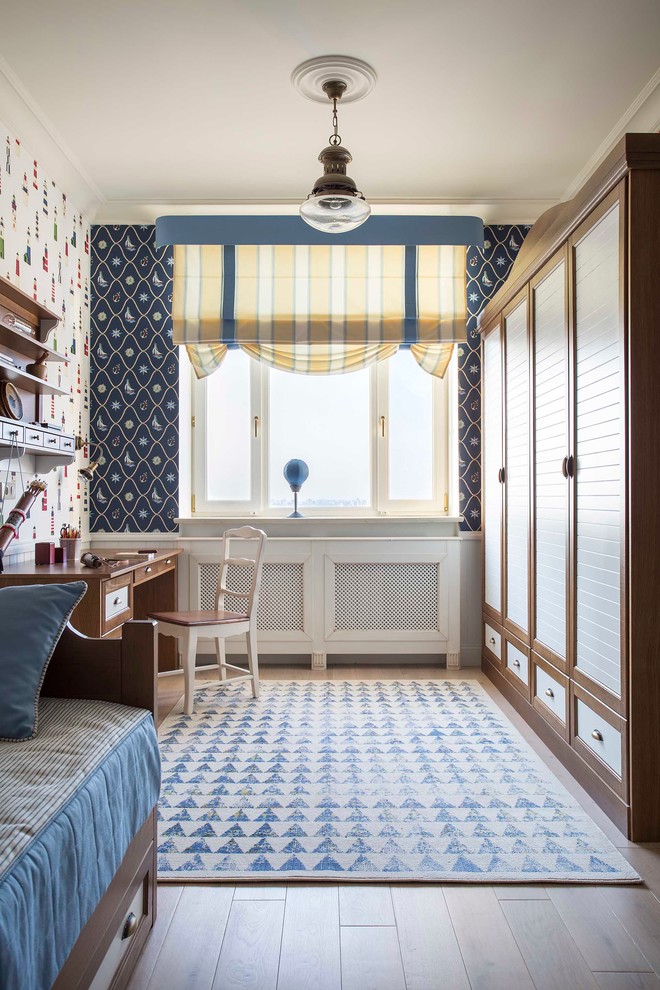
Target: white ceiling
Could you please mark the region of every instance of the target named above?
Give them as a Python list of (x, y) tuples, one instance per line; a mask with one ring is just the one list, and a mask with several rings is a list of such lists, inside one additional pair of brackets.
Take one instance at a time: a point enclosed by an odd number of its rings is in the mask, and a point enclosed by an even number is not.
[(375, 92), (363, 102), (345, 107), (340, 119), (342, 136), (354, 157), (351, 173), (370, 200), (434, 203), (508, 201), (546, 203), (562, 198), (587, 166), (648, 97), (658, 93), (660, 50), (660, 1), (648, 0), (337, 0), (62, 0), (25, 0), (3, 4), (0, 49), (6, 77), (102, 201), (99, 217), (130, 210), (130, 204), (299, 202), (321, 169), (316, 158), (330, 131), (327, 108), (304, 100), (289, 83), (293, 68), (308, 57), (335, 53), (357, 55), (374, 65), (379, 77)]

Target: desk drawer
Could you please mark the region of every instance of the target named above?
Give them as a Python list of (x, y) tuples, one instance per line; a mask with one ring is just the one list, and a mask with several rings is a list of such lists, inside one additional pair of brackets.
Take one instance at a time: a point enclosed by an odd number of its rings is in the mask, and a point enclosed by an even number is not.
[(104, 617), (106, 622), (122, 612), (129, 609), (129, 587), (125, 586), (114, 591), (107, 592), (105, 595), (105, 613)]
[(164, 559), (151, 561), (136, 568), (134, 572), (133, 583), (136, 585), (153, 578), (161, 574), (174, 569), (176, 564), (176, 555)]
[(101, 594), (103, 636), (132, 617), (131, 574), (110, 579), (104, 583)]

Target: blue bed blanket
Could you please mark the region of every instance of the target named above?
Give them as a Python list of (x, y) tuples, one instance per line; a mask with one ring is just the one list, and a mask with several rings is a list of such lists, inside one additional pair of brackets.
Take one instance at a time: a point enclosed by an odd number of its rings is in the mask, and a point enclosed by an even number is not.
[(102, 702), (41, 698), (39, 732), (35, 739), (22, 743), (0, 743), (0, 990), (49, 990), (82, 930), (107, 889), (130, 844), (158, 800), (160, 785), (160, 758), (153, 719), (148, 711)]

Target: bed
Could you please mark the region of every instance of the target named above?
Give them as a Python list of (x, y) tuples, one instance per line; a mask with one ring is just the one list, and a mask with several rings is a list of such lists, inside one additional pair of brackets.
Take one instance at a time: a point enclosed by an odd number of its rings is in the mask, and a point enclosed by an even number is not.
[(39, 734), (27, 743), (0, 742), (0, 990), (75, 990), (124, 987), (155, 918), (155, 811), (160, 785), (160, 763), (154, 720), (156, 654), (154, 625), (149, 621), (125, 624), (122, 640), (89, 640), (68, 628), (57, 647), (41, 694)]

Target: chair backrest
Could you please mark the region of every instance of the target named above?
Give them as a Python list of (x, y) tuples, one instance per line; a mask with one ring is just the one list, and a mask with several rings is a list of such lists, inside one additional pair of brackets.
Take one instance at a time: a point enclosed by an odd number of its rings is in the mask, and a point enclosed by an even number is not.
[[(267, 538), (265, 532), (250, 526), (246, 526), (227, 530), (222, 535), (221, 556), (216, 597), (216, 606), (218, 610), (236, 611), (256, 619), (259, 597), (264, 554)], [(240, 608), (226, 606), (226, 595), (241, 602)]]

